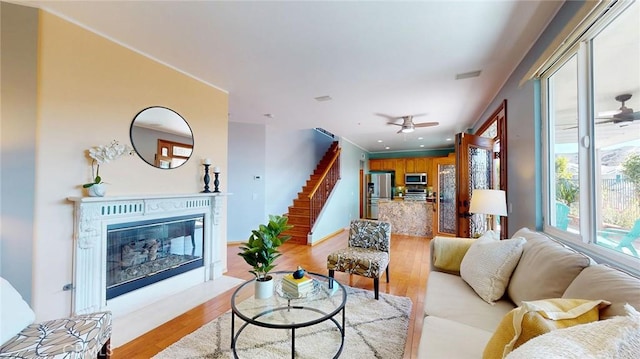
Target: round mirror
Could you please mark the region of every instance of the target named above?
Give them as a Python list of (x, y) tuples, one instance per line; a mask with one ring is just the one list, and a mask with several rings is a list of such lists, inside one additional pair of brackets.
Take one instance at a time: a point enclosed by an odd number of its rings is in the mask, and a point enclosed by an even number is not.
[(176, 112), (166, 107), (154, 106), (145, 109), (139, 112), (134, 118), (131, 125), (130, 132), (131, 141), (138, 155), (146, 162), (155, 167), (165, 169), (169, 169), (178, 167), (185, 163), (191, 156), (193, 148), (193, 135), (191, 129), (185, 119)]

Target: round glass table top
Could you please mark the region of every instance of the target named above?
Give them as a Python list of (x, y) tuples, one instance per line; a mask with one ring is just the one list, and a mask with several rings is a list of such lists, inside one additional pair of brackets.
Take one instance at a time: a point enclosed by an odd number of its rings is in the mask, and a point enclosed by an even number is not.
[[(345, 307), (347, 295), (345, 288), (337, 281), (323, 275), (307, 272), (307, 276), (313, 279), (313, 288), (306, 294), (300, 297), (289, 294), (282, 287), (282, 280), (285, 275), (292, 273), (292, 271), (269, 272), (274, 281), (272, 297), (264, 299), (255, 299), (255, 279), (245, 282), (236, 290), (231, 299), (231, 304), (233, 312), (245, 321), (260, 326), (276, 328), (283, 328), (302, 327), (319, 323), (333, 316)], [(330, 281), (334, 282), (330, 289)]]

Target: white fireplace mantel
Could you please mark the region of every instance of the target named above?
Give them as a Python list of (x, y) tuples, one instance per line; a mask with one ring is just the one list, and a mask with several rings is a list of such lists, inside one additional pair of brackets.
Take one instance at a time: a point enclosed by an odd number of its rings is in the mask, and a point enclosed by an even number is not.
[[(115, 315), (135, 310), (153, 301), (201, 283), (221, 277), (223, 273), (226, 254), (224, 239), (220, 231), (221, 214), (225, 193), (200, 193), (196, 194), (127, 196), (119, 197), (69, 197), (67, 201), (74, 202), (74, 238), (72, 311), (75, 315), (104, 310), (112, 310)], [(142, 288), (107, 301), (106, 296), (106, 265), (107, 229), (108, 225), (152, 219), (158, 219), (191, 214), (203, 214), (205, 225), (203, 234), (204, 244), (204, 267), (196, 269)]]

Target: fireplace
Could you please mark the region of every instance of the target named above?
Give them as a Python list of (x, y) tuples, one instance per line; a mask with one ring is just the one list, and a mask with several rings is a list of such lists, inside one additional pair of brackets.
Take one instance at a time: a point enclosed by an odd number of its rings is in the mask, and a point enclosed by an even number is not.
[(224, 194), (207, 194), (112, 197), (71, 197), (67, 199), (74, 203), (74, 234), (72, 312), (77, 315), (103, 310), (111, 310), (115, 316), (122, 315), (138, 310), (149, 304), (200, 284), (221, 277), (226, 266), (226, 243), (223, 239), (221, 217)]
[(106, 283), (106, 296), (107, 300), (157, 282), (188, 271), (203, 266), (203, 226), (204, 218), (201, 214), (194, 216), (184, 216), (117, 224), (107, 226)]

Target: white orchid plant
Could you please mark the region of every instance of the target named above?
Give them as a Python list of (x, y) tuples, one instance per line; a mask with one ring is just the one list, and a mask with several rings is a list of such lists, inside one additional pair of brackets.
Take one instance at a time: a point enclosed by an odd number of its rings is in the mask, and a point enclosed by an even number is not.
[(83, 185), (84, 188), (88, 188), (96, 184), (103, 183), (99, 173), (100, 165), (107, 163), (120, 157), (125, 154), (133, 155), (134, 151), (132, 147), (127, 144), (120, 144), (118, 141), (114, 140), (110, 144), (93, 147), (88, 150), (89, 157), (92, 157), (92, 176), (94, 181)]

